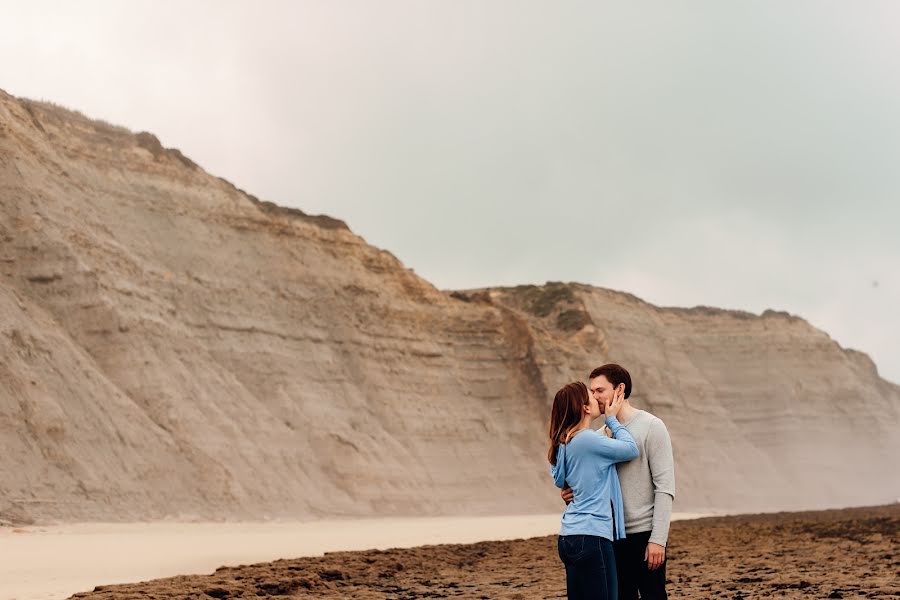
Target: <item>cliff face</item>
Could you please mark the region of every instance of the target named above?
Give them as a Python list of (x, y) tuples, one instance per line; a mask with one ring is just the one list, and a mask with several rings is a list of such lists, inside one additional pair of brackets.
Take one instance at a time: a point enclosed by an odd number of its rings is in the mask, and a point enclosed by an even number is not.
[(444, 294), (416, 276), (388, 253), (369, 246), (339, 221), (265, 203), (206, 173), (176, 150), (166, 149), (149, 133), (136, 134), (54, 107), (0, 94), (0, 478), (0, 520), (99, 520), (401, 514), (512, 513), (558, 510), (558, 499), (546, 473), (544, 437), (551, 392), (608, 359), (629, 366), (636, 380), (634, 401), (666, 419), (676, 444), (681, 510), (771, 508), (885, 501), (900, 496), (897, 481), (885, 476), (898, 449), (900, 390), (879, 378), (867, 357), (846, 351), (799, 319), (775, 314), (758, 317), (720, 311), (659, 309), (624, 294), (575, 285)]
[(581, 285), (552, 285), (467, 292), (468, 296), (509, 308), (527, 319), (535, 337), (545, 381), (564, 380), (568, 368), (577, 365), (584, 375), (601, 360), (627, 365), (634, 381), (632, 403), (663, 418), (672, 436), (677, 468), (678, 510), (713, 508), (747, 511), (837, 506), (894, 501), (900, 496), (900, 480), (893, 475), (895, 457), (900, 454), (900, 387), (880, 378), (872, 361), (862, 353), (845, 349), (800, 318), (772, 310), (760, 315), (702, 307), (690, 309), (658, 308), (627, 294)]

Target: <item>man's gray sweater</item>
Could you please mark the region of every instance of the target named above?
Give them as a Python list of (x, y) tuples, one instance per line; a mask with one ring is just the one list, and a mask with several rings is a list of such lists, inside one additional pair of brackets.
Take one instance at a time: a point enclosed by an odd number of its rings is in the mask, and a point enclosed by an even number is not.
[(626, 534), (651, 531), (650, 542), (666, 546), (675, 490), (674, 461), (669, 433), (662, 420), (643, 410), (638, 410), (629, 422), (623, 423), (637, 443), (640, 453), (638, 458), (628, 462), (618, 463), (617, 469), (623, 496)]

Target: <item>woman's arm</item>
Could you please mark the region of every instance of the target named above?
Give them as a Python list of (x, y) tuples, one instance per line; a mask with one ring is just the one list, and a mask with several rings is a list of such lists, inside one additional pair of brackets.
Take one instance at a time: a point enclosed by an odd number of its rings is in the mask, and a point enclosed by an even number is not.
[(550, 475), (553, 477), (555, 485), (559, 488), (566, 488), (567, 486), (565, 479), (566, 475), (565, 469), (566, 447), (564, 444), (557, 447), (556, 464), (550, 464)]
[(589, 447), (592, 453), (615, 462), (623, 462), (635, 459), (640, 455), (636, 442), (628, 430), (614, 417), (608, 417), (606, 423), (612, 432), (615, 439), (611, 439), (602, 434), (595, 432), (589, 439)]

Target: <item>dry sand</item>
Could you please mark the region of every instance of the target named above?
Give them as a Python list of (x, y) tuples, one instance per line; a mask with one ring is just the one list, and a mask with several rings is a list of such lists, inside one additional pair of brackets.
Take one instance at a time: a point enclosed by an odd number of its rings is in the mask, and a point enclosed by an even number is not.
[[(707, 518), (673, 523), (670, 542), (669, 589), (672, 598), (749, 600), (756, 598), (900, 598), (900, 503), (889, 506), (814, 512)], [(555, 535), (521, 540), (485, 542), (462, 545), (439, 545), (382, 551), (343, 552), (246, 566), (219, 568), (212, 575), (175, 577), (137, 584), (99, 587), (96, 591), (75, 596), (95, 600), (186, 598), (344, 598), (409, 600), (417, 598), (493, 598), (520, 599), (565, 597), (563, 571), (555, 551)]]

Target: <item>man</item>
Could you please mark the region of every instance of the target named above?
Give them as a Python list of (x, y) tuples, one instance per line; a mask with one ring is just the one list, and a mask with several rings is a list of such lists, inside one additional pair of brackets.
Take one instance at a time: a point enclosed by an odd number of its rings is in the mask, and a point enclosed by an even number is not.
[[(641, 600), (667, 599), (665, 584), (666, 547), (675, 489), (673, 454), (669, 434), (663, 422), (648, 412), (634, 408), (628, 399), (632, 389), (631, 377), (627, 370), (616, 364), (607, 364), (593, 370), (590, 375), (590, 390), (601, 406), (608, 406), (617, 392), (624, 394), (625, 402), (618, 415), (619, 420), (628, 430), (637, 443), (641, 455), (637, 459), (617, 465), (624, 503), (625, 538), (614, 542), (618, 580), (618, 600), (636, 600), (639, 592)], [(562, 497), (568, 504), (572, 499), (573, 493), (567, 488), (562, 491)]]

